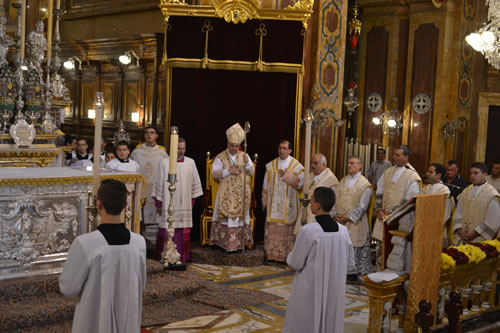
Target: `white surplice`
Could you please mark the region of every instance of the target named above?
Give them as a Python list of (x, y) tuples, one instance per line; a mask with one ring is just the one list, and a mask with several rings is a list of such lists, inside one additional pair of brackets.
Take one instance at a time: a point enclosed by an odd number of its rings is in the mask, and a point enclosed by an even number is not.
[(142, 299), (146, 281), (146, 246), (144, 238), (130, 231), (130, 243), (125, 245), (109, 245), (100, 231), (95, 231), (78, 237), (72, 243), (63, 272), (60, 276), (59, 281), (60, 291), (67, 296), (79, 296), (73, 320), (72, 332), (115, 333), (136, 333), (140, 331), (142, 312)]
[(141, 172), (140, 165), (135, 161), (131, 159), (126, 160), (129, 162), (122, 162), (117, 158), (116, 158), (106, 163), (105, 168), (113, 169), (114, 170), (130, 172), (135, 172), (139, 173)]
[(352, 245), (347, 228), (342, 225), (338, 224), (339, 232), (324, 232), (319, 223), (313, 223), (303, 226), (300, 230), (294, 247), (287, 257), (287, 264), (296, 270), (282, 332), (287, 333), (342, 333), (344, 329), (344, 315), (347, 268), (354, 266), (354, 258)]
[[(203, 191), (199, 175), (194, 160), (188, 157), (184, 156), (184, 162), (177, 162), (177, 177), (176, 190), (174, 193), (174, 218), (175, 216), (174, 228), (192, 228), (192, 199), (196, 198), (203, 195)], [(168, 216), (167, 212), (170, 200), (170, 193), (168, 189), (170, 184), (167, 180), (169, 168), (169, 158), (166, 158), (161, 161), (156, 173), (154, 186), (151, 193), (153, 197), (162, 202), (162, 215), (158, 217), (159, 226), (166, 229)]]

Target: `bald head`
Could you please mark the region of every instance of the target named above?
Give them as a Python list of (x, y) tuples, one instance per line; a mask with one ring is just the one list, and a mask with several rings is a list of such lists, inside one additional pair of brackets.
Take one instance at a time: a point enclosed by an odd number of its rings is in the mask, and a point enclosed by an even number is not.
[(318, 175), (322, 173), (327, 167), (327, 163), (325, 155), (324, 155), (320, 153), (317, 153), (312, 156), (311, 161), (311, 168), (314, 175)]

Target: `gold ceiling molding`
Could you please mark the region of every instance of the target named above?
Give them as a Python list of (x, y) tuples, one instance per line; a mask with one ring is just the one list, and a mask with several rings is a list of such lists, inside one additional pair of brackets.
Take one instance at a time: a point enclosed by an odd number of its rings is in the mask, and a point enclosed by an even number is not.
[(160, 0), (160, 8), (166, 22), (170, 16), (216, 17), (223, 18), (228, 22), (239, 23), (243, 23), (251, 19), (265, 19), (274, 20), (301, 21), (305, 29), (308, 25), (308, 20), (313, 11), (314, 0), (298, 0), (293, 6), (289, 6), (283, 9), (269, 8), (262, 8), (260, 0), (211, 0), (212, 6), (202, 5), (189, 5), (183, 0)]

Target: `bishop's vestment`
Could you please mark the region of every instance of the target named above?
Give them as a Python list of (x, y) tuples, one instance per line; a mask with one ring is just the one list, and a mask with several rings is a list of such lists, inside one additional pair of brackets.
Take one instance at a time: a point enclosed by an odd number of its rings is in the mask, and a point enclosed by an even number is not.
[[(218, 180), (219, 184), (216, 199), (214, 206), (209, 243), (211, 245), (216, 245), (227, 251), (235, 251), (253, 243), (253, 236), (251, 231), (249, 210), (251, 199), (251, 189), (250, 180), (254, 172), (253, 163), (247, 154), (248, 162), (244, 161), (244, 152), (238, 151), (235, 155), (231, 155), (228, 150), (225, 150), (218, 154), (214, 160), (212, 168), (212, 177)], [(240, 171), (239, 175), (231, 175), (229, 171), (230, 167), (237, 167)], [(245, 207), (243, 207), (243, 195), (244, 181), (245, 183)]]
[[(304, 168), (299, 161), (289, 155), (285, 160), (277, 158), (266, 164), (266, 171), (264, 179), (262, 200), (264, 205), (267, 209), (266, 217), (265, 238), (264, 248), (265, 246), (266, 259), (284, 262), (293, 247), (295, 238), (294, 231), (295, 225), (299, 216), (300, 203), (299, 190), (303, 187), (304, 175)], [(286, 170), (285, 174), (281, 177), (277, 170)], [(295, 188), (290, 184), (297, 184), (297, 180), (299, 185)]]

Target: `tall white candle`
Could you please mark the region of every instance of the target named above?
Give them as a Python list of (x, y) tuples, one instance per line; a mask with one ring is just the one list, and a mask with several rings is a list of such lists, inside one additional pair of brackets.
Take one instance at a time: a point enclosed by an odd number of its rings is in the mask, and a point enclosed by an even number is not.
[(47, 36), (47, 61), (51, 61), (52, 46), (53, 26), (53, 0), (48, 0), (48, 15)]
[(305, 142), (305, 162), (304, 185), (304, 194), (308, 194), (310, 177), (310, 169), (311, 147), (311, 134), (312, 118), (310, 112), (310, 110), (307, 110), (306, 118), (305, 121), (306, 125)]
[(24, 60), (25, 56), (25, 48), (26, 28), (26, 0), (21, 0), (21, 25), (20, 46), (20, 54), (21, 60)]
[(94, 104), (96, 112), (95, 122), (94, 141), (94, 154), (93, 177), (93, 194), (96, 195), (100, 186), (100, 158), (101, 152), (102, 130), (102, 122), (104, 105), (103, 92), (97, 92), (96, 97)]
[(176, 174), (177, 163), (178, 147), (178, 134), (177, 129), (176, 127), (172, 127), (171, 131), (170, 142), (170, 146), (169, 167), (169, 174)]

